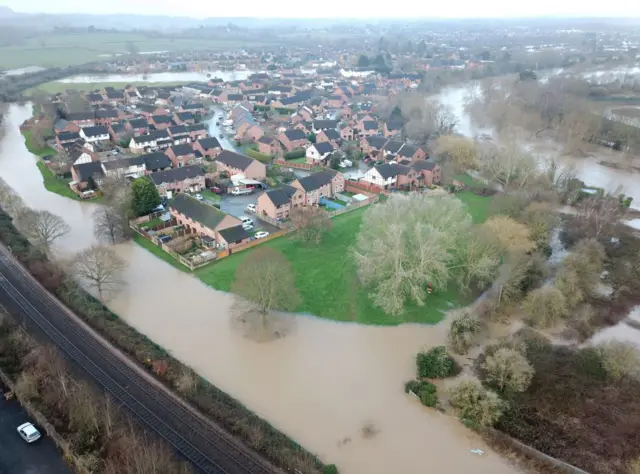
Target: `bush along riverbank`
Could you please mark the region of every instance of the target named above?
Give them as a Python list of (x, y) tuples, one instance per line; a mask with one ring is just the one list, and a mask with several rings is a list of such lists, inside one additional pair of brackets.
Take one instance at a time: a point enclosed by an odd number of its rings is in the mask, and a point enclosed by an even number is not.
[(325, 465), (315, 456), (224, 392), (203, 379), (190, 368), (171, 356), (162, 348), (134, 329), (85, 291), (74, 281), (66, 276), (61, 269), (51, 262), (26, 239), (15, 227), (10, 216), (0, 209), (0, 241), (11, 248), (14, 255), (43, 286), (57, 297), (93, 328), (109, 341), (143, 365), (161, 381), (230, 433), (242, 440), (245, 444), (263, 455), (275, 464), (290, 472), (319, 473), (338, 473), (335, 465)]
[(150, 436), (138, 425), (130, 419), (116, 406), (111, 398), (99, 392), (85, 382), (75, 378), (67, 368), (63, 358), (54, 347), (42, 345), (30, 337), (6, 314), (0, 312), (0, 369), (3, 381), (21, 404), (62, 451), (65, 461), (72, 466), (74, 471), (83, 474), (98, 472), (109, 474), (128, 474), (132, 472), (159, 472), (151, 469), (157, 465), (163, 466), (163, 472), (187, 474), (193, 472), (188, 464), (177, 461), (171, 447)]

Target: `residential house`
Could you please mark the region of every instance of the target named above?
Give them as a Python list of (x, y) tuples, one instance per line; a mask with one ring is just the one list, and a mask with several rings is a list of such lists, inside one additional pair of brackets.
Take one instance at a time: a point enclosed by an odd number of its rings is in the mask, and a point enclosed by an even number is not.
[(266, 168), (265, 164), (246, 156), (226, 150), (223, 150), (216, 158), (216, 160), (218, 171), (222, 171), (226, 172), (231, 176), (241, 174), (247, 178), (262, 181), (266, 180)]
[(220, 229), (218, 232), (219, 237), (217, 247), (221, 249), (232, 249), (241, 245), (247, 244), (251, 239), (251, 234), (241, 225), (236, 225), (236, 226)]
[(285, 185), (279, 188), (269, 190), (261, 194), (258, 198), (256, 204), (256, 211), (259, 216), (265, 216), (274, 219), (285, 219), (289, 217), (292, 208), (296, 207), (304, 202), (304, 193), (302, 190), (292, 186)]
[(185, 125), (178, 125), (167, 128), (168, 132), (174, 145), (185, 144), (190, 143), (191, 139), (188, 131)]
[(322, 197), (332, 197), (337, 193), (343, 192), (345, 187), (345, 180), (342, 173), (332, 170), (326, 170), (317, 172), (305, 177), (297, 179), (290, 184), (305, 193), (301, 205), (317, 205)]
[(344, 128), (340, 129), (339, 134), (340, 132), (340, 136), (343, 140), (347, 140), (350, 141), (355, 139), (355, 132), (353, 128), (349, 126), (345, 126)]
[(360, 136), (365, 137), (378, 135), (379, 131), (379, 127), (377, 121), (372, 121), (366, 120), (368, 121), (363, 121), (360, 130)]
[(173, 115), (173, 122), (178, 125), (190, 125), (195, 124), (195, 117), (192, 112), (188, 111), (186, 112), (178, 112)]
[(66, 120), (74, 124), (79, 127), (88, 127), (95, 126), (95, 117), (93, 112), (73, 112), (67, 114)]
[(199, 165), (190, 165), (178, 168), (171, 168), (164, 171), (153, 172), (148, 175), (152, 180), (161, 196), (166, 196), (168, 191), (172, 193), (193, 192), (199, 192), (205, 188), (205, 173)]
[(149, 124), (157, 130), (163, 130), (168, 128), (174, 125), (173, 122), (172, 116), (168, 115), (154, 115), (149, 118)]
[(126, 140), (126, 144), (130, 141), (126, 139), (131, 136), (131, 133), (122, 122), (115, 122), (108, 125), (108, 129), (111, 141), (115, 143), (118, 143), (123, 140)]
[(196, 153), (208, 158), (214, 158), (222, 152), (222, 147), (217, 138), (213, 137), (208, 137), (195, 141), (193, 144), (193, 149)]
[(421, 147), (410, 145), (405, 143), (400, 149), (397, 154), (399, 160), (407, 160), (412, 162), (427, 159), (427, 152)]
[(119, 112), (115, 109), (101, 109), (95, 111), (95, 124), (98, 125), (108, 126), (112, 123), (119, 120)]
[(86, 141), (86, 142), (94, 144), (95, 143), (108, 142), (110, 139), (109, 130), (104, 126), (94, 126), (92, 127), (85, 127), (81, 128), (80, 133), (80, 137)]
[(403, 126), (402, 120), (389, 120), (384, 124), (383, 131), (383, 136), (388, 137), (388, 138), (397, 136), (401, 133)]
[(255, 143), (260, 138), (264, 135), (264, 130), (258, 125), (254, 123), (245, 122), (239, 126), (236, 130), (236, 134), (235, 139), (238, 140), (249, 141), (247, 142)]
[(143, 118), (139, 118), (135, 119), (132, 119), (128, 121), (126, 125), (127, 129), (131, 131), (134, 136), (144, 135), (149, 133), (150, 129), (147, 119)]
[(299, 148), (306, 148), (309, 144), (307, 137), (302, 130), (288, 129), (280, 134), (278, 138), (280, 142), (285, 148), (288, 151)]
[(365, 154), (370, 156), (374, 158), (381, 157), (383, 149), (388, 140), (383, 137), (376, 136), (372, 137), (365, 137), (360, 140), (360, 145), (361, 151)]
[[(207, 237), (214, 240), (215, 244), (218, 248), (224, 248), (231, 247), (226, 239), (219, 233), (224, 230), (238, 227), (242, 228), (242, 222), (237, 218), (227, 214), (212, 206), (199, 201), (192, 197), (184, 194), (178, 194), (169, 204), (169, 211), (179, 224), (184, 226), (187, 231), (198, 235), (201, 237)], [(248, 240), (248, 234), (242, 234), (238, 231), (232, 236), (227, 233), (227, 237), (235, 243), (237, 238), (244, 240)]]
[(413, 169), (422, 176), (421, 183), (425, 186), (429, 186), (441, 183), (441, 170), (439, 165), (429, 160), (419, 160), (411, 163), (407, 165)]
[(228, 93), (226, 96), (226, 100), (222, 100), (226, 105), (231, 106), (238, 104), (244, 101), (244, 95), (240, 93)]
[(400, 149), (404, 146), (404, 142), (393, 140), (389, 140), (384, 146), (381, 151), (382, 151), (382, 157), (387, 161), (397, 161), (399, 160), (397, 156)]
[(326, 141), (322, 142), (318, 142), (309, 146), (306, 151), (306, 160), (308, 164), (317, 165), (326, 163), (334, 149), (330, 142)]
[(56, 135), (56, 142), (59, 148), (63, 148), (64, 144), (73, 143), (81, 139), (79, 132), (61, 132)]
[(168, 115), (171, 113), (163, 107), (159, 107), (155, 105), (139, 104), (136, 109), (139, 113), (147, 119), (153, 116), (162, 115)]
[(98, 105), (104, 102), (104, 98), (101, 94), (97, 93), (89, 93), (91, 94), (87, 94), (87, 99), (91, 104), (92, 105)]
[(195, 152), (193, 148), (190, 144), (183, 144), (179, 145), (175, 145), (168, 148), (165, 153), (170, 159), (172, 163), (173, 167), (177, 168), (182, 167), (187, 165), (191, 165), (195, 164), (196, 160)]
[(292, 120), (296, 118), (299, 120), (306, 121), (312, 121), (314, 116), (314, 112), (311, 108), (307, 106), (303, 106), (303, 107), (299, 109), (292, 119)]
[(171, 168), (171, 161), (168, 156), (164, 153), (160, 152), (156, 152), (152, 153), (146, 154), (141, 157), (144, 161), (145, 170), (147, 174), (166, 170)]
[(259, 152), (272, 156), (278, 156), (282, 155), (282, 149), (278, 141), (270, 137), (262, 136), (257, 142)]
[(102, 168), (105, 176), (117, 179), (126, 177), (137, 178), (145, 175), (146, 168), (144, 156), (135, 156), (133, 157), (128, 157), (102, 162)]
[(360, 180), (377, 186), (384, 189), (390, 189), (395, 187), (397, 180), (397, 171), (394, 164), (384, 163), (384, 164), (375, 166), (368, 170)]
[(202, 123), (198, 123), (200, 124), (188, 125), (186, 126), (187, 130), (192, 141), (195, 141), (204, 138), (208, 136), (207, 127)]
[(314, 134), (317, 134), (324, 130), (338, 130), (338, 120), (313, 120), (312, 130)]
[(149, 134), (136, 136), (132, 137), (132, 138), (129, 144), (130, 151), (133, 153), (145, 153), (143, 152), (157, 149), (157, 142), (156, 137), (154, 133)]
[(201, 103), (183, 103), (180, 107), (180, 112), (190, 112), (196, 115), (203, 115), (207, 113), (208, 109)]
[(157, 148), (161, 149), (168, 148), (172, 143), (172, 139), (169, 134), (168, 129), (163, 129), (161, 130), (156, 130), (151, 133), (155, 139)]
[(91, 161), (72, 166), (71, 171), (73, 183), (74, 181), (80, 190), (84, 190), (91, 187), (91, 180), (98, 188), (102, 185), (104, 178), (104, 173), (100, 161)]
[(422, 182), (422, 174), (418, 172), (412, 168), (408, 166), (400, 164), (392, 164), (396, 174), (397, 179), (396, 182), (396, 187), (403, 189), (413, 189), (419, 186)]
[(340, 95), (332, 95), (327, 98), (327, 106), (330, 108), (342, 108), (346, 103), (345, 97)]
[(316, 135), (316, 143), (326, 142), (331, 143), (334, 148), (338, 148), (342, 142), (342, 138), (340, 134), (337, 130), (333, 129), (330, 129), (322, 131)]

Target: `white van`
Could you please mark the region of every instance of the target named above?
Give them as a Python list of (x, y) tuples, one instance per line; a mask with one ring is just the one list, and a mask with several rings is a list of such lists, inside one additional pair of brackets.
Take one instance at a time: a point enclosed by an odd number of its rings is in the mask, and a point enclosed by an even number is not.
[(231, 192), (231, 194), (235, 196), (242, 195), (251, 194), (253, 190), (250, 188), (244, 188), (234, 187)]

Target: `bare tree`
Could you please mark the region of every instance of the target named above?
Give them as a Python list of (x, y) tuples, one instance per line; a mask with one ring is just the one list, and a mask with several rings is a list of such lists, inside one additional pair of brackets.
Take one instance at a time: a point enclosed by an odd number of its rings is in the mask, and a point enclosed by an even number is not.
[(20, 213), (17, 220), (17, 225), (24, 235), (34, 240), (45, 249), (49, 249), (51, 245), (54, 241), (70, 232), (71, 229), (62, 218), (48, 211), (36, 211), (29, 209)]
[(94, 233), (97, 238), (107, 240), (110, 244), (115, 244), (125, 239), (128, 234), (128, 226), (126, 218), (118, 208), (116, 204), (108, 204), (97, 208), (94, 212), (93, 216), (94, 222)]
[(126, 264), (115, 252), (112, 248), (98, 245), (92, 245), (92, 246), (78, 253), (74, 258), (72, 262), (72, 269), (75, 275), (85, 281), (88, 286), (96, 289), (101, 300), (104, 300), (104, 293), (107, 291), (113, 291), (122, 284), (120, 277), (121, 272), (126, 268)]
[(625, 211), (618, 199), (610, 195), (595, 195), (581, 200), (576, 207), (576, 220), (585, 237), (598, 237), (612, 228), (620, 221)]
[(522, 150), (517, 142), (512, 141), (502, 146), (493, 146), (485, 147), (480, 154), (481, 160), (481, 167), (485, 175), (490, 179), (500, 185), (505, 189), (513, 187), (520, 188), (526, 184), (528, 179), (537, 174), (537, 163), (535, 158)]
[(450, 161), (455, 172), (461, 172), (470, 169), (478, 169), (478, 152), (474, 142), (468, 138), (451, 135), (445, 135), (437, 138), (435, 151), (442, 161)]
[(290, 218), (297, 232), (297, 236), (301, 241), (320, 243), (323, 234), (332, 227), (332, 222), (328, 214), (322, 209), (318, 207), (309, 206), (305, 207), (297, 207), (291, 210)]
[(290, 311), (295, 309), (299, 303), (299, 296), (295, 284), (294, 275), (290, 264), (280, 252), (268, 247), (260, 247), (249, 254), (237, 268), (234, 282), (231, 290), (249, 302), (257, 314), (257, 318), (263, 327), (267, 325), (267, 316), (274, 311)]

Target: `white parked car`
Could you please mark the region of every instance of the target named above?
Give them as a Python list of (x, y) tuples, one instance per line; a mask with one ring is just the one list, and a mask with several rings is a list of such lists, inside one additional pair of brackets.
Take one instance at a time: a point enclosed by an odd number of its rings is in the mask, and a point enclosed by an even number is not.
[(352, 161), (345, 159), (339, 163), (339, 167), (344, 168), (352, 167), (353, 165)]
[(259, 239), (266, 238), (269, 234), (269, 232), (263, 231), (259, 231), (253, 236), (257, 239)]
[(252, 212), (256, 212), (256, 204), (248, 204), (246, 208), (247, 210)]
[(244, 226), (244, 224), (249, 224), (253, 226), (254, 222), (253, 221), (250, 217), (246, 216), (242, 216), (239, 218)]
[(41, 435), (39, 431), (35, 427), (32, 423), (28, 422), (18, 426), (17, 430), (20, 436), (28, 443), (32, 443), (39, 439), (40, 439)]
[(245, 222), (247, 223), (243, 223), (242, 226), (245, 230), (250, 231), (254, 229), (254, 225), (251, 223)]
[(203, 201), (203, 196), (199, 193), (198, 193), (194, 195), (195, 198), (200, 201)]

